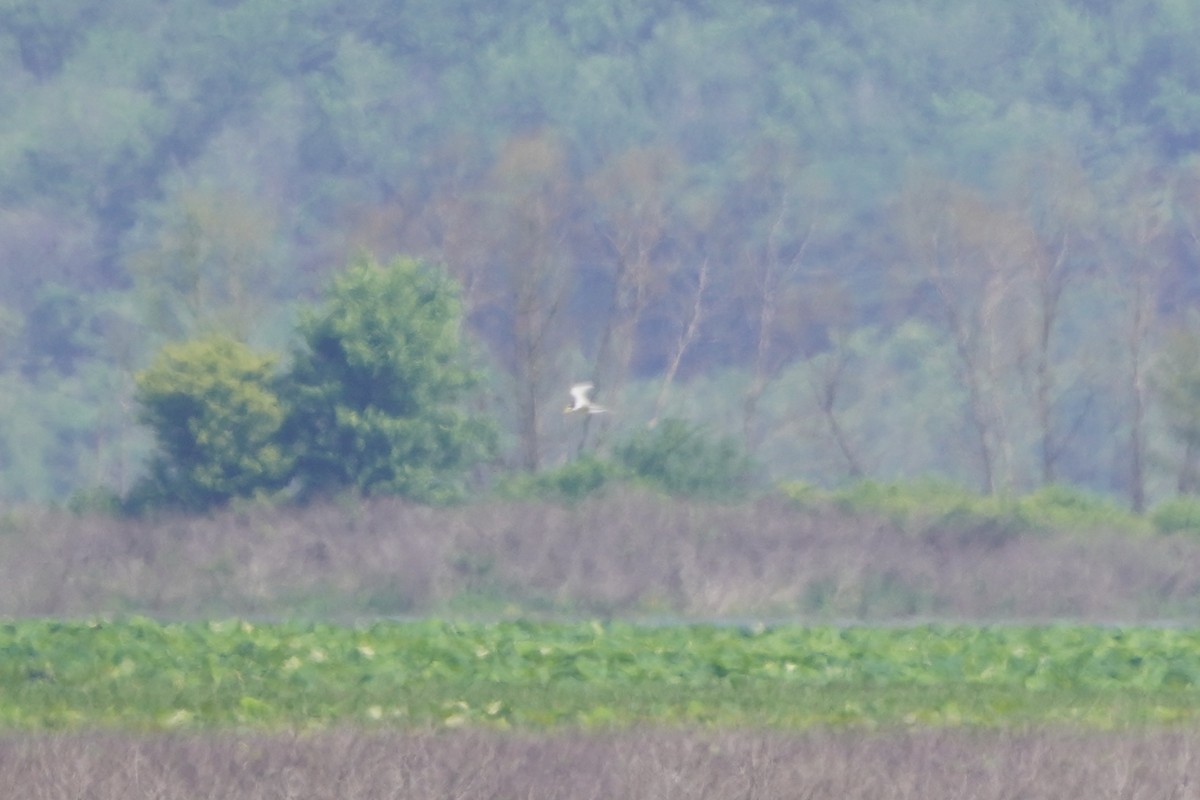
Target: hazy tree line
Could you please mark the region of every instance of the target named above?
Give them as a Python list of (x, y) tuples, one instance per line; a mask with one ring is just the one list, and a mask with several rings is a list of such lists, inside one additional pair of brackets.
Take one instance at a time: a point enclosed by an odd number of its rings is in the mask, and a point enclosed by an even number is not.
[[(1200, 327), (1190, 310), (1200, 290), (1200, 47), (1200, 6), (1180, 0), (1014, 2), (899, 0), (718, 3), (647, 0), (500, 3), (303, 0), (114, 1), (4, 0), (0, 8), (0, 297), (0, 494), (14, 500), (59, 498), (92, 485), (126, 491), (144, 471), (149, 437), (136, 423), (134, 375), (166, 344), (224, 330), (261, 349), (287, 353), (297, 315), (357, 253), (424, 258), (452, 274), (489, 376), (472, 409), (500, 419), (505, 464), (530, 469), (551, 465), (661, 418), (682, 415), (737, 437), (772, 475), (820, 482), (939, 473), (992, 492), (1065, 481), (1123, 495), (1137, 508), (1161, 493), (1196, 490), (1200, 449)], [(617, 415), (584, 423), (562, 420), (563, 387), (588, 376)]]

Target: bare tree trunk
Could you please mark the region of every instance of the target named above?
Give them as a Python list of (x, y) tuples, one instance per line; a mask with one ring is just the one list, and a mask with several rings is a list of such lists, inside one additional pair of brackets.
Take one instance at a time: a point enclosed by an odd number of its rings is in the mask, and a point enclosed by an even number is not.
[(1130, 383), (1129, 490), (1132, 509), (1140, 514), (1146, 507), (1146, 472), (1147, 450), (1146, 415), (1149, 391), (1147, 376), (1149, 338), (1155, 318), (1168, 256), (1159, 249), (1170, 218), (1167, 189), (1155, 177), (1152, 168), (1141, 168), (1131, 174), (1131, 186), (1123, 187), (1123, 192), (1130, 195), (1121, 221), (1128, 242), (1133, 248), (1133, 258), (1124, 263), (1133, 297), (1128, 333), (1129, 375)]
[[(618, 405), (630, 370), (640, 321), (645, 310), (662, 281), (655, 281), (661, 247), (675, 223), (679, 222), (677, 205), (684, 168), (683, 161), (673, 148), (660, 146), (636, 146), (620, 154), (591, 176), (587, 182), (588, 194), (595, 215), (597, 232), (612, 253), (614, 267), (608, 312), (597, 352), (593, 378), (606, 403)], [(580, 451), (585, 447), (593, 419), (584, 422)], [(595, 419), (603, 435), (610, 423), (609, 416)]]
[(1130, 498), (1132, 510), (1141, 514), (1146, 508), (1145, 483), (1145, 465), (1146, 443), (1145, 420), (1147, 386), (1144, 361), (1143, 344), (1149, 324), (1149, 310), (1145, 308), (1146, 290), (1140, 276), (1135, 276), (1134, 312), (1129, 346), (1130, 354), (1131, 403), (1130, 436)]
[(1018, 339), (1021, 346), (1027, 345), (1030, 352), (1021, 356), (1020, 373), (1028, 388), (1035, 426), (1039, 484), (1046, 485), (1056, 482), (1061, 455), (1077, 429), (1061, 418), (1060, 401), (1064, 376), (1054, 352), (1062, 317), (1062, 301), (1079, 270), (1092, 259), (1078, 253), (1101, 240), (1094, 181), (1073, 153), (1050, 150), (1043, 153), (1018, 156), (1011, 166), (1011, 209), (1029, 230), (1029, 256), (1024, 271), (1030, 276), (1033, 311), (1026, 335)]
[[(645, 309), (648, 298), (648, 282), (651, 263), (649, 247), (639, 239), (631, 256), (619, 242), (610, 241), (616, 253), (617, 268), (610, 300), (610, 313), (602, 334), (596, 357), (595, 379), (598, 391), (604, 391), (605, 402), (618, 404), (632, 359), (637, 326)], [(587, 448), (593, 417), (589, 415), (584, 421), (576, 454), (582, 454)]]
[(813, 380), (812, 386), (818, 407), (828, 427), (835, 444), (846, 463), (849, 476), (856, 479), (864, 477), (865, 473), (861, 460), (842, 425), (836, 409), (837, 398), (843, 384), (847, 362), (844, 350), (839, 343), (821, 364), (820, 381)]
[(1041, 468), (1041, 484), (1048, 485), (1055, 481), (1059, 447), (1053, 415), (1054, 389), (1054, 370), (1052, 364), (1051, 346), (1066, 278), (1063, 272), (1068, 250), (1068, 237), (1064, 235), (1054, 262), (1048, 266), (1039, 261), (1037, 266), (1040, 321), (1038, 332), (1035, 374), (1035, 408), (1039, 431), (1039, 445)]
[(753, 376), (743, 400), (743, 443), (747, 452), (753, 453), (756, 449), (754, 430), (758, 415), (759, 402), (773, 376), (771, 345), (776, 332), (776, 322), (781, 291), (787, 280), (794, 276), (810, 243), (815, 225), (811, 224), (792, 258), (786, 263), (780, 263), (778, 256), (778, 240), (788, 205), (786, 193), (780, 202), (778, 212), (768, 235), (760, 269), (757, 295), (759, 314)]
[(540, 449), (539, 388), (542, 378), (535, 333), (530, 328), (532, 322), (531, 311), (519, 306), (514, 324), (517, 353), (514, 369), (518, 421), (518, 436), (521, 446), (521, 463), (524, 470), (535, 471), (540, 465)]
[[(969, 405), (973, 427), (975, 431), (982, 475), (982, 489), (984, 493), (990, 495), (995, 493), (997, 486), (995, 478), (994, 426), (984, 398), (984, 393), (975, 367), (968, 361), (963, 370), (963, 376), (968, 392)], [(959, 347), (960, 356), (963, 350)]]
[(1199, 455), (1195, 435), (1189, 435), (1185, 440), (1183, 457), (1177, 481), (1177, 490), (1178, 494), (1190, 495), (1195, 494), (1198, 488), (1197, 473), (1197, 461)]
[(555, 268), (546, 253), (534, 257), (516, 279), (518, 295), (513, 331), (516, 354), (514, 374), (518, 404), (518, 434), (521, 441), (522, 467), (533, 472), (541, 466), (541, 398), (551, 369), (561, 346), (558, 342), (559, 319), (565, 296), (557, 276), (551, 274)]
[(940, 283), (937, 290), (942, 295), (951, 332), (960, 361), (962, 378), (968, 393), (968, 406), (973, 429), (975, 433), (982, 476), (982, 490), (987, 494), (992, 494), (996, 491), (995, 470), (995, 457), (993, 444), (994, 432), (993, 421), (986, 402), (984, 389), (981, 385), (981, 367), (977, 353), (971, 345), (971, 333), (963, 322), (958, 308), (947, 295)]
[(513, 395), (521, 465), (531, 471), (541, 467), (541, 403), (564, 345), (560, 319), (566, 296), (568, 262), (562, 250), (566, 234), (567, 174), (564, 150), (552, 136), (535, 135), (510, 141), (488, 178), (489, 199), (494, 238), (490, 260), (496, 267), (491, 278), (499, 283), (498, 295), (507, 302), (512, 350)]
[(1014, 324), (1011, 313), (1020, 310), (1008, 299), (1019, 259), (1017, 227), (1009, 216), (997, 212), (980, 193), (954, 184), (937, 181), (917, 185), (902, 207), (907, 216), (904, 226), (921, 269), (920, 279), (935, 290), (949, 335), (955, 346), (960, 379), (967, 394), (967, 417), (973, 430), (982, 490), (990, 494), (999, 488), (1001, 458), (1007, 454), (1001, 392), (1004, 386), (1006, 336)]
[(657, 424), (666, 401), (667, 396), (685, 354), (697, 336), (703, 316), (705, 295), (708, 279), (708, 263), (706, 259), (701, 264), (697, 276), (696, 289), (688, 318), (682, 329), (676, 344), (674, 353), (666, 371), (654, 404), (653, 413), (648, 426), (653, 427)]

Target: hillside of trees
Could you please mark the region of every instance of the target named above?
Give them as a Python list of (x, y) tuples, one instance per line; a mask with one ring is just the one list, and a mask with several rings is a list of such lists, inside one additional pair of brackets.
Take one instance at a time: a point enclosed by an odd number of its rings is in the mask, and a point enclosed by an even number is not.
[[(453, 276), (484, 378), (465, 405), (498, 422), (497, 470), (540, 470), (613, 445), (655, 421), (682, 417), (737, 441), (771, 479), (828, 485), (936, 474), (987, 493), (1023, 492), (1062, 482), (1113, 495), (1137, 510), (1200, 485), (1200, 222), (1200, 6), (1180, 0), (1051, 0), (1044, 2), (917, 0), (471, 2), (294, 0), (8, 0), (0, 3), (0, 435), (0, 500), (40, 503), (99, 488), (125, 495), (150, 469), (151, 435), (139, 422), (136, 378), (165, 346), (221, 332), (286, 361), (302, 314), (356, 257), (421, 259)], [(584, 422), (560, 413), (569, 384), (587, 378), (616, 413)]]

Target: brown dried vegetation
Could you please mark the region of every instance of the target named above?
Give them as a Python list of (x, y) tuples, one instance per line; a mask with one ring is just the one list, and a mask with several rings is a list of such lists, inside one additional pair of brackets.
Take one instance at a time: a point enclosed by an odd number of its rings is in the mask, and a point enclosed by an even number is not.
[(886, 521), (829, 510), (798, 509), (776, 498), (735, 506), (708, 505), (622, 490), (572, 506), (491, 501), (460, 508), (428, 508), (388, 499), (336, 502), (296, 510), (251, 506), (210, 516), (133, 521), (46, 511), (0, 513), (0, 615), (143, 613), (165, 616), (235, 615), (349, 617), (423, 613), (607, 615), (883, 620), (928, 618), (974, 620), (1067, 618), (1106, 621), (1185, 619), (1200, 609), (1200, 579), (1189, 565), (1200, 563), (1200, 539), (1100, 531), (1048, 534), (979, 529), (906, 531)]
[(1060, 731), (1007, 732), (948, 730), (889, 732), (691, 732), (658, 730), (592, 734), (525, 735), (475, 731), (396, 733), (345, 731), (310, 734), (230, 734), (143, 736), (109, 733), (28, 736), (0, 739), (0, 783), (12, 800), (55, 800), (59, 798), (191, 800), (312, 799), (556, 798), (562, 800), (610, 798), (853, 798), (942, 800), (1154, 798), (1184, 800), (1200, 796), (1200, 736), (1192, 732), (1087, 733)]

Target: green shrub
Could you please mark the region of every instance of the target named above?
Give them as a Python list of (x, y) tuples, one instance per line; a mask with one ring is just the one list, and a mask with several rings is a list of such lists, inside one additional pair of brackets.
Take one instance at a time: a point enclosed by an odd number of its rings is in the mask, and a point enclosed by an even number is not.
[(780, 481), (775, 488), (777, 493), (799, 508), (809, 508), (823, 505), (828, 502), (831, 496), (829, 492), (811, 483), (801, 480)]
[(1192, 496), (1177, 496), (1160, 503), (1154, 510), (1151, 516), (1152, 524), (1157, 531), (1164, 534), (1182, 532), (1200, 534), (1200, 497)]
[(283, 405), (273, 385), (275, 358), (253, 352), (249, 347), (227, 336), (215, 335), (165, 346), (149, 367), (136, 376), (139, 419), (153, 431), (158, 448), (150, 465), (150, 474), (135, 487), (127, 501), (133, 511), (164, 504), (201, 511), (224, 504), (231, 499), (278, 488), (286, 479), (290, 461), (275, 439), (284, 417)]
[(679, 419), (668, 419), (654, 429), (643, 432), (616, 448), (616, 461), (642, 482), (674, 495), (727, 500), (744, 496), (751, 483), (753, 472), (751, 461), (730, 437), (712, 437), (698, 426)]
[(983, 547), (990, 549), (998, 548), (1035, 529), (1027, 523), (1011, 504), (1004, 506), (992, 503), (980, 503), (975, 505), (965, 505), (951, 509), (941, 514), (920, 519), (918, 524), (911, 525), (925, 542), (939, 545)]
[(867, 480), (836, 490), (832, 495), (837, 506), (848, 513), (871, 513), (883, 516), (899, 526), (915, 531), (933, 531), (946, 536), (953, 529), (960, 529), (967, 538), (977, 535), (986, 539), (1008, 538), (1022, 531), (1043, 531), (1108, 529), (1135, 532), (1146, 528), (1141, 519), (1109, 498), (1071, 486), (1048, 485), (1022, 497), (982, 495), (955, 484), (933, 479), (910, 482), (883, 483)]
[(860, 481), (835, 491), (832, 496), (836, 506), (849, 513), (870, 513), (884, 516), (900, 526), (915, 519), (935, 518), (968, 510), (978, 513), (995, 509), (985, 509), (988, 499), (957, 484), (931, 478), (914, 481), (885, 483), (871, 480)]
[(77, 515), (99, 514), (111, 516), (119, 514), (124, 506), (121, 496), (115, 491), (104, 486), (75, 491), (67, 500), (66, 506), (68, 510)]
[(1143, 520), (1111, 499), (1076, 487), (1053, 484), (1041, 488), (1017, 500), (1017, 510), (1023, 520), (1032, 527), (1049, 530), (1090, 530), (1101, 529), (1131, 531), (1141, 530), (1146, 527)]
[(535, 473), (520, 473), (506, 476), (497, 487), (497, 493), (502, 497), (513, 500), (532, 500), (576, 502), (600, 490), (623, 475), (623, 470), (611, 461), (605, 461), (591, 454), (586, 454), (564, 466)]

